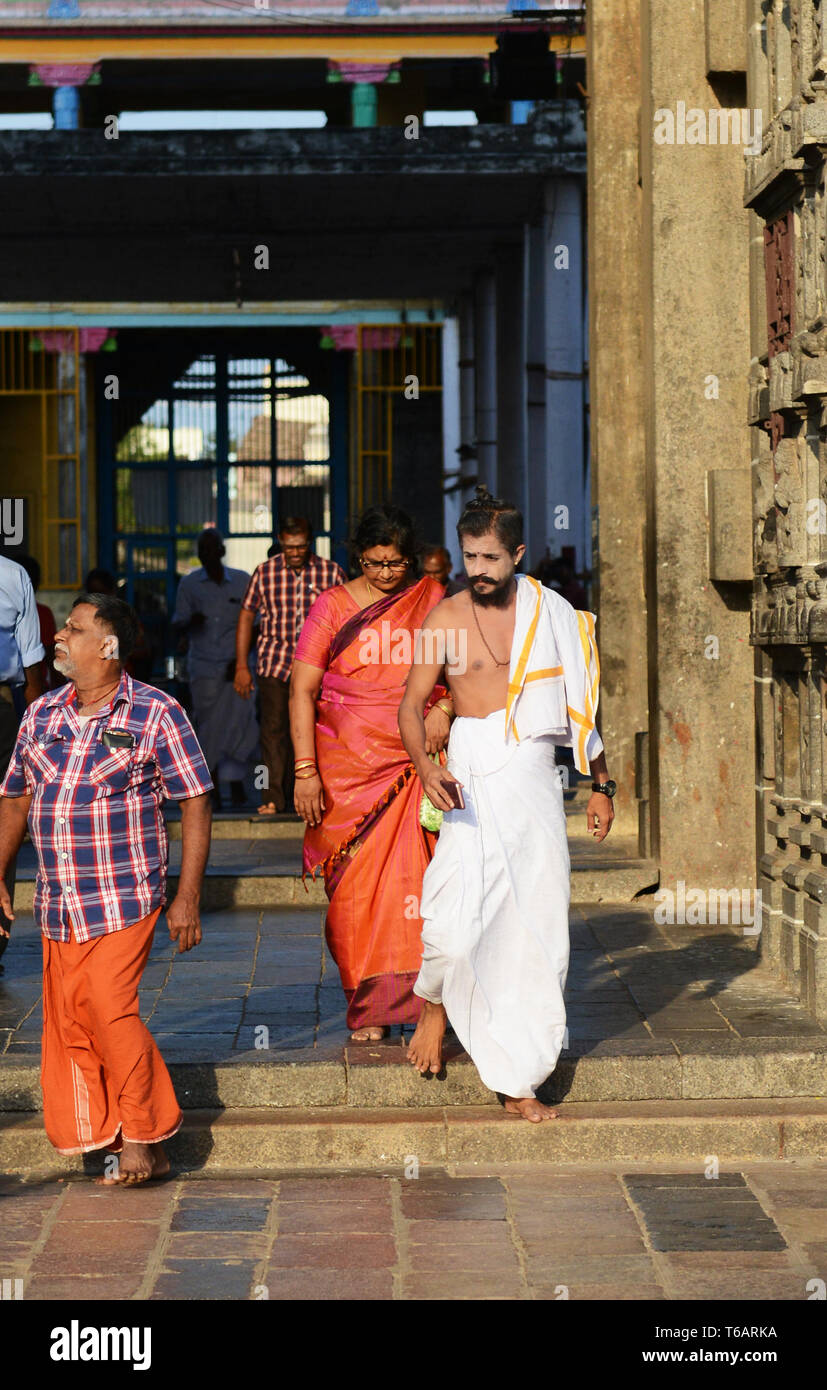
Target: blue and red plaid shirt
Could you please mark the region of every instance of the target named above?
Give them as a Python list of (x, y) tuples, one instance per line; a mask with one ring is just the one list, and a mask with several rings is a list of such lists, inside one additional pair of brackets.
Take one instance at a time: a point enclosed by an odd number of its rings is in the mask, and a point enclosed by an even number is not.
[[(173, 697), (124, 673), (112, 701), (88, 720), (78, 718), (75, 686), (71, 683), (34, 701), (25, 713), (0, 795), (14, 797), (32, 794), (27, 826), (39, 860), (34, 908), (44, 936), (68, 943), (72, 924), (76, 941), (86, 941), (133, 925), (165, 902), (168, 839), (161, 808), (162, 799), (184, 800), (210, 791), (213, 785), (204, 757), (186, 713)], [(101, 741), (105, 729), (133, 735), (132, 748), (110, 748)]]
[(274, 677), (286, 682), (290, 675), (297, 640), (310, 608), (322, 591), (346, 582), (347, 577), (338, 563), (312, 553), (306, 564), (297, 572), (286, 564), (283, 554), (277, 554), (260, 564), (253, 573), (242, 603), (242, 608), (260, 615), (260, 622), (256, 661), (257, 676)]

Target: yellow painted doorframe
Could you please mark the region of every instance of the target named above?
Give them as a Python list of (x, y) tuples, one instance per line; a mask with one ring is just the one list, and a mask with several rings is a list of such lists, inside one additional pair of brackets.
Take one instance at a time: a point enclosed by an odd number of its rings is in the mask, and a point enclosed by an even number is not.
[(406, 392), (426, 393), (442, 391), (442, 323), (396, 324), (358, 324), (355, 359), (356, 415), (356, 443), (350, 505), (354, 514), (359, 516), (366, 507), (391, 500), (393, 485), (393, 400)]
[(77, 589), (81, 581), (80, 368), (79, 329), (75, 327), (41, 329), (33, 328), (0, 328), (0, 398), (40, 398), (40, 427), (37, 529), (39, 533), (42, 586), (48, 589)]

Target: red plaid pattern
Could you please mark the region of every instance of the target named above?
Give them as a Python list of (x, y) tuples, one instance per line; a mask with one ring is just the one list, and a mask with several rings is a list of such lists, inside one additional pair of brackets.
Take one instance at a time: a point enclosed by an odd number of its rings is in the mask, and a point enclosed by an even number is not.
[(241, 607), (260, 615), (256, 668), (258, 676), (275, 677), (285, 681), (289, 678), (298, 637), (310, 608), (321, 592), (347, 581), (346, 575), (337, 563), (313, 554), (298, 573), (287, 566), (283, 555), (277, 554), (259, 565), (252, 576)]
[[(174, 698), (123, 673), (112, 702), (88, 721), (78, 720), (75, 686), (71, 683), (34, 701), (25, 713), (8, 770), (0, 788), (0, 796), (33, 795), (27, 825), (39, 860), (34, 909), (44, 935), (51, 940), (69, 942), (71, 921), (78, 942), (100, 937), (138, 922), (165, 902), (168, 839), (161, 808), (162, 799), (185, 800), (209, 791), (214, 785), (188, 716)], [(106, 729), (129, 733), (135, 740), (132, 748), (109, 748), (100, 737)]]

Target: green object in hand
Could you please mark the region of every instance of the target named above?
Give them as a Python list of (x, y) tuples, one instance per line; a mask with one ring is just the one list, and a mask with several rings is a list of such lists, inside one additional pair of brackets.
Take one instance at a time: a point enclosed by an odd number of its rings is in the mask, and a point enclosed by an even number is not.
[[(444, 812), (435, 806), (426, 793), (423, 794), (419, 810), (419, 823), (426, 829), (437, 834), (441, 830)], [(439, 760), (438, 754), (431, 754), (431, 759), (438, 764)]]

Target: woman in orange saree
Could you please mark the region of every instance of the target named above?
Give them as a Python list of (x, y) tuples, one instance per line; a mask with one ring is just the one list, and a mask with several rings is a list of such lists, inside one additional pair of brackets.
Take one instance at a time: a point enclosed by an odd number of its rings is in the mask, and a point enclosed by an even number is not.
[[(299, 638), (291, 678), (291, 721), (296, 767), (295, 807), (305, 821), (304, 873), (323, 872), (329, 903), (325, 936), (340, 973), (348, 1004), (347, 1023), (355, 1041), (377, 1040), (394, 1024), (417, 1023), (422, 1001), (412, 993), (422, 956), (419, 902), (423, 873), (432, 856), (437, 837), (418, 821), (423, 789), (400, 739), (397, 716), (413, 654), (415, 635), (427, 614), (444, 596), (444, 588), (428, 577), (415, 581), (412, 527), (406, 515), (392, 508), (374, 508), (361, 519), (353, 545), (362, 573), (359, 578), (324, 592), (311, 608)], [(430, 753), (446, 745), (452, 710), (446, 688), (437, 685), (425, 710)]]

